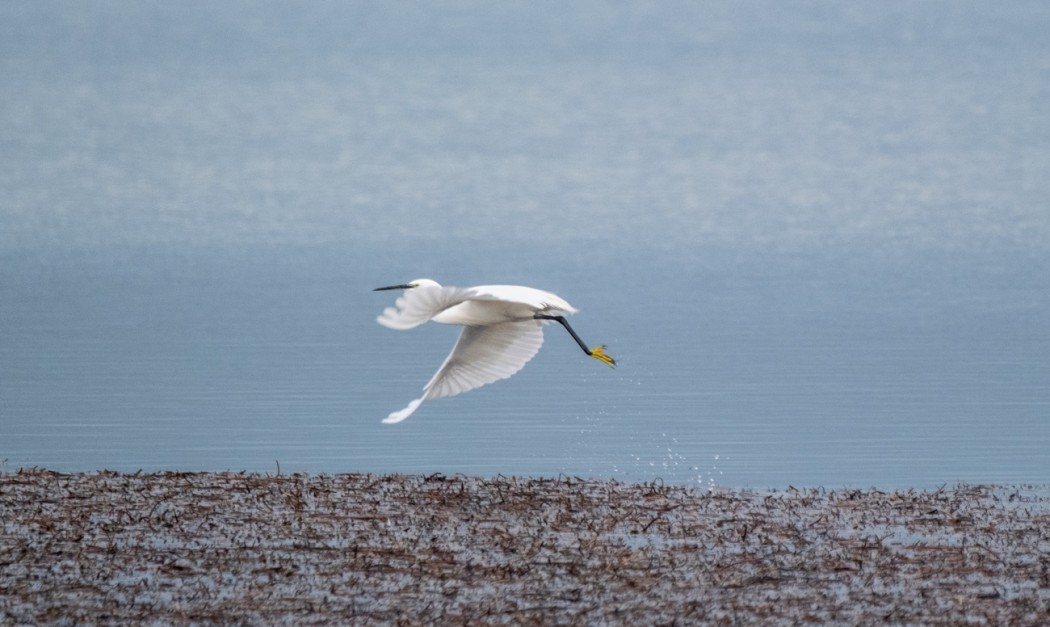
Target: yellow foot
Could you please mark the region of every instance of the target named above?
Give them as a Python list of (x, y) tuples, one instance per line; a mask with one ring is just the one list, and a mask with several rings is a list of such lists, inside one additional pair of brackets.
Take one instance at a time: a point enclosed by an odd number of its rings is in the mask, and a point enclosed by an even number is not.
[(616, 362), (616, 360), (604, 352), (605, 346), (601, 345), (590, 350), (589, 355), (614, 369)]

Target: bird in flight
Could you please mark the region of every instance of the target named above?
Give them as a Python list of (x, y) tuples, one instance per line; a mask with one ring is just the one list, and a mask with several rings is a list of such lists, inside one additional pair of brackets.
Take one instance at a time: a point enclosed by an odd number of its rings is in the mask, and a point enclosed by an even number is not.
[(463, 330), (455, 346), (436, 373), (425, 386), (423, 395), (401, 410), (392, 413), (381, 422), (392, 424), (405, 420), (426, 400), (456, 395), (513, 375), (535, 356), (543, 342), (542, 324), (551, 320), (561, 324), (585, 353), (612, 368), (617, 361), (605, 353), (605, 345), (588, 348), (564, 317), (578, 311), (562, 298), (552, 293), (529, 287), (509, 285), (490, 285), (465, 288), (441, 285), (431, 279), (417, 279), (409, 283), (377, 288), (373, 291), (404, 290), (393, 307), (388, 307), (376, 318), (379, 325), (398, 330), (410, 329), (429, 321), (464, 326)]

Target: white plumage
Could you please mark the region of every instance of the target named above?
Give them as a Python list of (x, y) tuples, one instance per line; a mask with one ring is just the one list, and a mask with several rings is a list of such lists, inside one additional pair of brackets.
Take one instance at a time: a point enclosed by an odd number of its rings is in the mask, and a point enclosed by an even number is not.
[(383, 422), (390, 424), (405, 420), (426, 400), (456, 395), (513, 375), (522, 369), (538, 352), (543, 342), (542, 322), (553, 319), (563, 325), (587, 354), (610, 366), (616, 361), (604, 353), (604, 345), (589, 349), (579, 338), (565, 320), (564, 315), (576, 313), (576, 309), (563, 299), (552, 293), (524, 286), (493, 285), (464, 288), (441, 285), (431, 279), (418, 279), (409, 283), (381, 288), (376, 290), (405, 289), (393, 307), (387, 307), (377, 319), (378, 324), (397, 330), (411, 329), (428, 321), (465, 326), (456, 345), (435, 374), (424, 387), (423, 395), (401, 410), (390, 414)]

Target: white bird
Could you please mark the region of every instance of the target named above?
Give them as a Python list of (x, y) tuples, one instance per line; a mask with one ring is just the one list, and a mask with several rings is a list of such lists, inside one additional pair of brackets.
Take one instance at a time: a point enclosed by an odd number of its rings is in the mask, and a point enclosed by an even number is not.
[(392, 424), (405, 420), (426, 400), (456, 395), (513, 375), (535, 356), (543, 342), (542, 323), (555, 320), (566, 329), (586, 354), (611, 367), (615, 366), (615, 360), (604, 352), (605, 345), (588, 348), (563, 317), (578, 311), (556, 294), (529, 287), (508, 285), (491, 285), (466, 288), (443, 286), (431, 279), (417, 279), (409, 283), (377, 288), (373, 291), (405, 289), (393, 307), (387, 307), (377, 319), (378, 324), (397, 330), (411, 329), (428, 321), (465, 326), (457, 342), (437, 372), (425, 386), (423, 395), (401, 410), (392, 413), (381, 422)]

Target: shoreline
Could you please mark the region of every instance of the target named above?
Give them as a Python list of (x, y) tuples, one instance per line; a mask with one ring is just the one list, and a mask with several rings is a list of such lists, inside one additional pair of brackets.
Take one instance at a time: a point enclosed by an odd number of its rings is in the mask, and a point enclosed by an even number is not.
[(70, 473), (25, 469), (0, 473), (0, 623), (161, 622), (298, 624), (422, 622), (541, 623), (803, 622), (982, 623), (1038, 624), (1050, 622), (1050, 486), (961, 485), (933, 490), (824, 489), (744, 490), (568, 478), (544, 479), (431, 475), (267, 475), (224, 472)]

